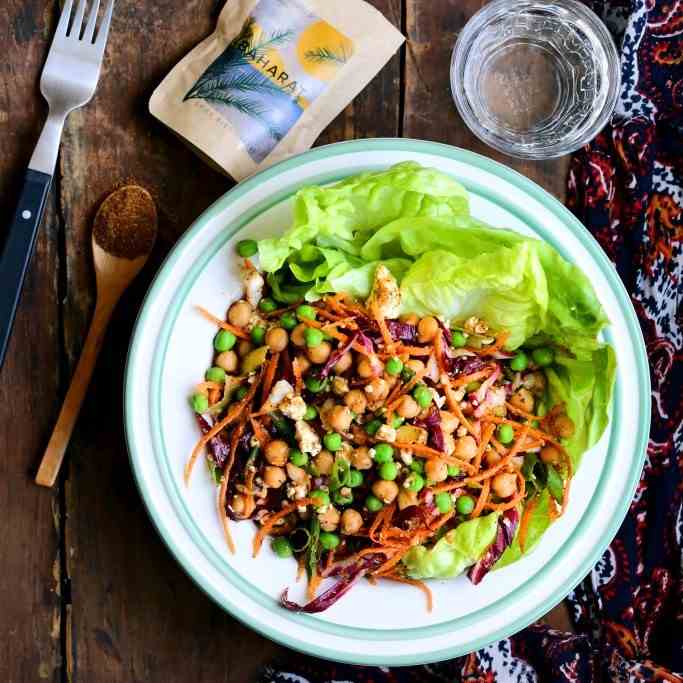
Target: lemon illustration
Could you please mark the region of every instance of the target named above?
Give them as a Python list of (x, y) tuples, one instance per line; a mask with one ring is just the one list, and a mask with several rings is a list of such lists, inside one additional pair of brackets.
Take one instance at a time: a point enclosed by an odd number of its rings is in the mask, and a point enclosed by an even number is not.
[(342, 67), (346, 64), (353, 54), (354, 48), (353, 42), (325, 21), (319, 21), (311, 25), (301, 34), (297, 47), (297, 56), (306, 73), (317, 79), (325, 81), (331, 80)]

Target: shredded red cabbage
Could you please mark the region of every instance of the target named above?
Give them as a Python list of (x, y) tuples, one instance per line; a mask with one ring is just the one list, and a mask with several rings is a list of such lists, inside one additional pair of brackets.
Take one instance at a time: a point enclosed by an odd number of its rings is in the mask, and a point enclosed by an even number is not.
[(390, 334), (394, 340), (398, 340), (409, 343), (416, 343), (418, 340), (418, 335), (417, 326), (397, 320), (387, 320), (386, 324)]
[(334, 585), (310, 602), (304, 605), (288, 600), (288, 589), (285, 589), (281, 597), (281, 605), (286, 609), (294, 612), (311, 614), (323, 612), (334, 604), (344, 595), (366, 574), (381, 565), (384, 560), (384, 556), (380, 554), (374, 554), (365, 557), (347, 567), (340, 569), (337, 575), (341, 577)]
[(375, 353), (375, 347), (373, 342), (363, 331), (359, 330), (357, 334), (359, 342), (367, 352), (372, 354)]
[(447, 369), (454, 374), (465, 375), (471, 374), (480, 370), (486, 365), (486, 361), (477, 356), (458, 356), (454, 358), (447, 358)]
[(441, 418), (439, 410), (436, 406), (432, 405), (429, 412), (425, 418), (414, 422), (415, 425), (427, 430), (428, 434), (428, 444), (433, 448), (445, 453), (445, 442), (443, 432), (441, 426)]
[(437, 322), (439, 325), (442, 331), (444, 339), (447, 343), (449, 347), (452, 345), (452, 333), (450, 329), (442, 322), (440, 318), (436, 317)]
[(331, 355), (320, 373), (321, 378), (326, 378), (340, 359), (352, 346), (358, 339), (361, 332), (354, 334), (348, 342)]
[(513, 508), (504, 512), (499, 518), (498, 523), (497, 535), (495, 541), (488, 549), (482, 558), (474, 565), (470, 569), (467, 576), (474, 585), (478, 585), (512, 542), (519, 522), (519, 514), (517, 510)]
[[(209, 456), (217, 468), (223, 468), (228, 458), (230, 450), (230, 444), (220, 435), (215, 435), (208, 443)], [(196, 419), (202, 434), (206, 435), (210, 431), (212, 427), (206, 419), (201, 415), (197, 414)]]

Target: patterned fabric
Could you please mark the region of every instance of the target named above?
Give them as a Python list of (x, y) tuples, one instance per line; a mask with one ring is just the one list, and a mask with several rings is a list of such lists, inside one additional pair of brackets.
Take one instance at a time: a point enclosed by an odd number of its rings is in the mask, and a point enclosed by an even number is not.
[(572, 159), (569, 181), (569, 206), (592, 232), (616, 266), (630, 293), (642, 326), (650, 361), (652, 385), (652, 426), (646, 463), (631, 509), (618, 534), (588, 577), (568, 598), (577, 634), (560, 633), (540, 624), (465, 657), (436, 665), (394, 670), (336, 665), (293, 655), (282, 668), (267, 668), (262, 674), (261, 683), (325, 683), (336, 681), (365, 683), (537, 681), (578, 682), (683, 681), (683, 0), (594, 0), (587, 3), (603, 18), (621, 45), (623, 86), (620, 101), (610, 126)]

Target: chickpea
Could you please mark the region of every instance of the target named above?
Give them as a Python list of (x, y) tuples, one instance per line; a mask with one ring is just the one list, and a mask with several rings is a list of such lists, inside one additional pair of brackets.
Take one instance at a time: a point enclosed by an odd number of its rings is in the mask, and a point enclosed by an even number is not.
[(488, 449), (484, 455), (484, 459), (487, 467), (492, 467), (496, 465), (501, 461), (502, 457), (495, 449)]
[(372, 489), (373, 494), (385, 504), (390, 504), (395, 500), (399, 492), (399, 488), (395, 481), (379, 480), (373, 484)]
[(417, 374), (422, 372), (425, 370), (425, 366), (423, 362), (418, 359), (409, 359), (403, 366), (407, 368)]
[(263, 479), (266, 486), (270, 488), (280, 488), (285, 482), (287, 478), (284, 470), (280, 467), (271, 465), (265, 467)]
[(451, 434), (456, 431), (459, 425), (459, 420), (452, 412), (440, 410), (441, 428), (443, 432)]
[(388, 382), (382, 378), (376, 376), (370, 383), (365, 386), (365, 392), (370, 400), (374, 403), (386, 399), (389, 393), (390, 389)]
[(396, 409), (397, 414), (401, 417), (407, 419), (411, 419), (415, 417), (420, 413), (421, 409), (415, 400), (409, 395), (404, 395), (401, 399)]
[(304, 333), (306, 329), (306, 324), (301, 323), (292, 330), (291, 335), (291, 340), (293, 344), (299, 347), (304, 347), (306, 344), (305, 340)]
[(355, 510), (350, 508), (345, 510), (341, 517), (341, 534), (350, 535), (357, 533), (362, 527), (363, 523), (362, 516)]
[(330, 505), (325, 512), (319, 515), (320, 526), (323, 531), (330, 532), (335, 531), (339, 524), (341, 515), (337, 509)]
[(532, 413), (534, 408), (534, 400), (533, 396), (529, 390), (525, 388), (522, 388), (515, 392), (510, 399), (510, 403), (516, 408), (525, 412)]
[(359, 359), (357, 366), (357, 372), (360, 378), (366, 379), (377, 376), (383, 371), (383, 366), (379, 360), (372, 361), (364, 356)]
[(573, 420), (568, 416), (564, 414), (555, 416), (552, 421), (551, 426), (554, 433), (561, 438), (571, 438), (575, 431), (575, 426)]
[(271, 350), (275, 352), (282, 352), (287, 346), (289, 339), (288, 333), (284, 328), (278, 327), (273, 327), (267, 333), (265, 339), (266, 343)]
[(284, 466), (287, 462), (290, 451), (288, 444), (282, 440), (273, 440), (269, 442), (265, 448), (264, 453), (266, 459), (271, 465)]
[(541, 449), (540, 453), (540, 457), (543, 462), (547, 464), (557, 464), (561, 459), (561, 452), (555, 446), (549, 445)]
[(427, 461), (425, 465), (425, 474), (428, 479), (434, 482), (441, 482), (446, 480), (448, 476), (448, 467), (446, 462), (439, 458), (434, 458)]
[(237, 347), (237, 352), (240, 357), (244, 357), (254, 349), (254, 345), (250, 341), (246, 340), (239, 340)]
[(546, 379), (544, 373), (540, 371), (534, 371), (525, 376), (524, 381), (524, 386), (532, 392), (532, 394), (539, 396), (544, 393), (546, 386)]
[(418, 504), (417, 492), (408, 489), (402, 488), (398, 495), (398, 506), (400, 510), (413, 506)]
[(517, 476), (512, 473), (505, 472), (497, 474), (493, 479), (491, 485), (494, 493), (501, 498), (506, 498), (515, 494), (517, 490)]
[(232, 498), (230, 505), (234, 513), (239, 516), (245, 513), (246, 507), (246, 501), (244, 496), (239, 494), (235, 494)]
[(350, 410), (359, 415), (364, 413), (367, 408), (367, 400), (363, 391), (359, 390), (350, 390), (344, 397), (344, 403)]
[(436, 336), (440, 328), (436, 319), (430, 315), (421, 319), (418, 324), (418, 340), (422, 343), (431, 342)]
[(454, 456), (464, 460), (470, 460), (476, 456), (478, 448), (475, 440), (471, 435), (467, 435), (458, 438), (455, 443), (455, 447)]
[(353, 418), (351, 410), (347, 406), (337, 405), (329, 412), (328, 421), (333, 430), (337, 432), (348, 432), (352, 422)]
[(334, 368), (335, 373), (342, 374), (346, 371), (352, 366), (353, 362), (353, 358), (351, 353), (347, 351), (341, 356), (335, 365)]
[(309, 360), (313, 363), (318, 364), (324, 364), (328, 359), (332, 350), (330, 343), (326, 341), (322, 341), (318, 346), (311, 348), (307, 348), (306, 352)]
[(444, 452), (448, 455), (452, 455), (455, 450), (455, 440), (452, 434), (447, 433), (443, 432), (444, 448)]
[(286, 468), (287, 475), (292, 482), (296, 484), (300, 484), (305, 482), (307, 477), (306, 471), (302, 467), (297, 466), (290, 462), (291, 463), (287, 463)]
[(507, 467), (508, 471), (515, 472), (520, 471), (524, 463), (524, 455), (515, 455)]
[(334, 461), (334, 457), (330, 452), (326, 450), (322, 450), (315, 458), (314, 463), (320, 475), (329, 475), (332, 469)]
[(369, 449), (366, 447), (360, 447), (353, 450), (350, 460), (353, 467), (359, 470), (367, 470), (372, 468), (373, 464), (373, 460), (369, 453)]
[(253, 312), (252, 306), (246, 300), (241, 300), (232, 304), (228, 312), (228, 321), (233, 325), (239, 327), (247, 327)]
[(302, 374), (307, 372), (311, 368), (311, 363), (308, 358), (300, 354), (297, 358), (299, 368)]
[(210, 406), (216, 403), (221, 399), (222, 395), (222, 389), (210, 389), (207, 394)]
[(232, 373), (237, 370), (239, 362), (237, 354), (231, 350), (222, 353), (217, 356), (215, 363), (218, 367), (220, 367), (228, 373)]
[(405, 314), (400, 316), (399, 320), (403, 323), (411, 325), (417, 325), (419, 322), (419, 316), (413, 312), (409, 314)]

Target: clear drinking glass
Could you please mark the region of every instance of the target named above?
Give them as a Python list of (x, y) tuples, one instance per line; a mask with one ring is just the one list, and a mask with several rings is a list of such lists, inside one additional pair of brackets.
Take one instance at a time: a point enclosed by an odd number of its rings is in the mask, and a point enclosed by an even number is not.
[(620, 82), (619, 56), (608, 29), (595, 14), (576, 0), (495, 0), (476, 13), (461, 32), (454, 50), (451, 67), (451, 85), (456, 105), (464, 121), (476, 136), (498, 150), (516, 157), (538, 159), (557, 157), (576, 150), (593, 138), (606, 124), (616, 104)]

